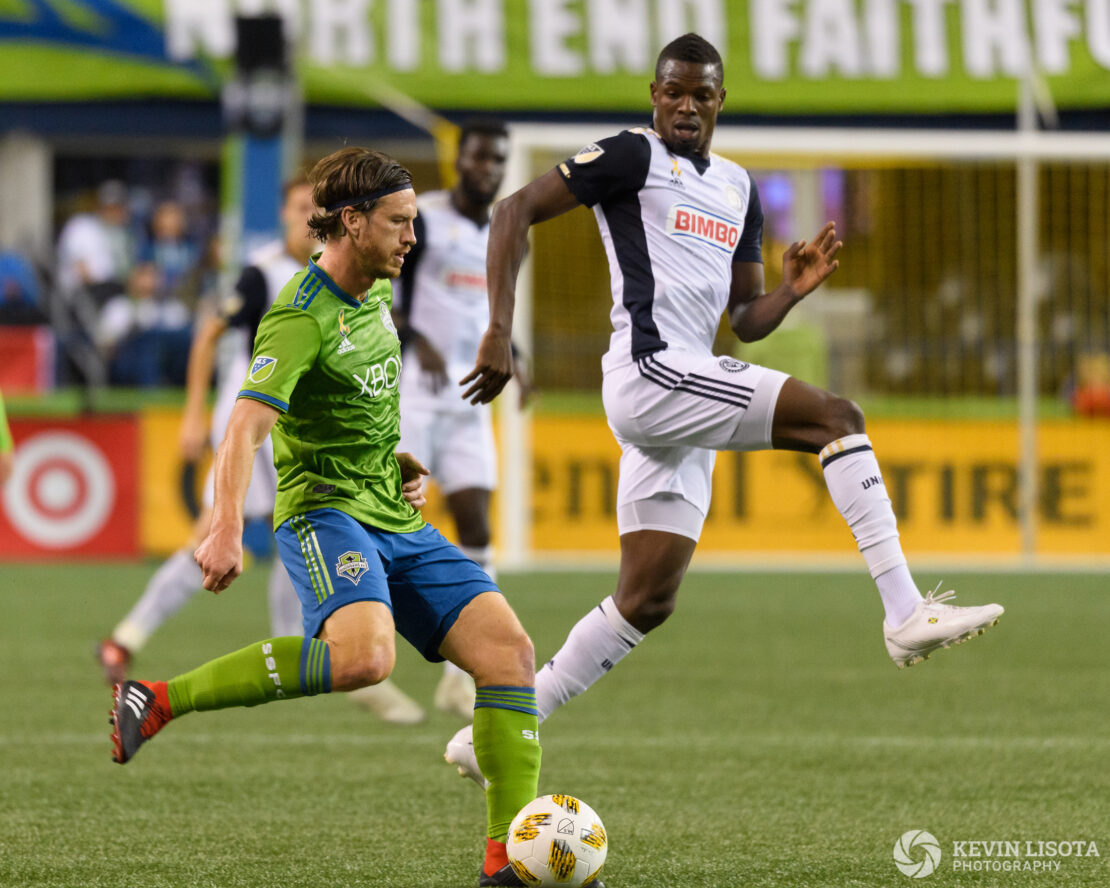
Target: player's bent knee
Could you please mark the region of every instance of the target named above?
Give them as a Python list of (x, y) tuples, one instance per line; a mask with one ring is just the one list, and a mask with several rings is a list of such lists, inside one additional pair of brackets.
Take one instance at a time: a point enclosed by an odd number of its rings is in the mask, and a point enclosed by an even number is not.
[(512, 686), (533, 686), (535, 679), (535, 661), (534, 648), (530, 638), (524, 632), (503, 643), (491, 646), (477, 660), (472, 669), (476, 685), (481, 686), (499, 685)]
[(826, 444), (844, 437), (865, 432), (865, 419), (862, 409), (853, 401), (839, 397), (834, 397), (829, 404), (825, 423), (827, 440)]
[(639, 631), (646, 632), (657, 627), (667, 620), (675, 610), (679, 581), (665, 583), (642, 587), (632, 592), (620, 587), (615, 597), (615, 601), (622, 615)]
[(346, 658), (341, 655), (332, 659), (331, 666), (333, 691), (348, 691), (380, 683), (391, 675), (395, 658), (394, 651), (381, 649), (355, 657)]

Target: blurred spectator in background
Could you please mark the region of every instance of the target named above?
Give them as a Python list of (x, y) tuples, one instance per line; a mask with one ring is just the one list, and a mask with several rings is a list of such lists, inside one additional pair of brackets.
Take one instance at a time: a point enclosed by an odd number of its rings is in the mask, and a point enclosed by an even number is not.
[(1090, 352), (1079, 356), (1077, 361), (1076, 384), (1071, 400), (1076, 413), (1081, 416), (1110, 418), (1110, 354), (1103, 352)]
[(3, 249), (0, 253), (0, 325), (32, 325), (45, 323), (45, 317), (41, 307), (41, 289), (38, 277), (34, 267), (29, 259), (21, 253)]
[(191, 336), (191, 315), (187, 306), (175, 296), (165, 294), (159, 269), (154, 263), (141, 263), (129, 275), (126, 292), (109, 299), (100, 312), (97, 323), (96, 341), (109, 363), (108, 381), (113, 384), (145, 387), (171, 385), (183, 386)]
[(97, 188), (97, 206), (95, 212), (77, 214), (68, 220), (59, 237), (57, 253), (58, 283), (63, 293), (71, 295), (85, 290), (100, 302), (123, 290), (132, 261), (132, 243), (128, 228), (129, 215), (126, 186), (117, 180), (107, 180)]
[(190, 303), (194, 301), (197, 294), (184, 292), (196, 283), (194, 273), (200, 257), (198, 247), (188, 234), (187, 217), (181, 204), (174, 200), (164, 200), (156, 206), (150, 222), (150, 238), (141, 251), (140, 261), (152, 263), (160, 273), (163, 292), (168, 295), (180, 298)]

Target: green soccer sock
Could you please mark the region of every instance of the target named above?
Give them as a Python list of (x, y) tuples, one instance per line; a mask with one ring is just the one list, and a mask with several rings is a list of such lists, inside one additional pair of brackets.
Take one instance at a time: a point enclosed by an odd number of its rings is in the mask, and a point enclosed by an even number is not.
[(473, 734), (475, 753), (480, 769), (490, 783), (487, 792), (487, 837), (504, 843), (512, 819), (521, 808), (536, 797), (537, 792), (541, 753), (539, 742), (535, 690), (531, 687), (478, 687), (474, 711)]
[(330, 658), (327, 644), (323, 640), (297, 637), (279, 637), (258, 643), (211, 661), (168, 682), (167, 692), (174, 717), (190, 712), (242, 706), (253, 706), (273, 701), (331, 692)]

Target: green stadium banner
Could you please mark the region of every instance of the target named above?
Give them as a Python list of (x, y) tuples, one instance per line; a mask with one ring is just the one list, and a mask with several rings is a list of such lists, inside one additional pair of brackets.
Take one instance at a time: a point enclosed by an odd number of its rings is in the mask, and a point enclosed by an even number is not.
[(664, 42), (689, 29), (703, 34), (722, 50), (729, 93), (725, 110), (775, 114), (856, 113), (1001, 112), (1015, 109), (1020, 81), (1032, 70), (1039, 88), (1062, 109), (1110, 107), (1110, 0), (0, 0), (0, 101), (44, 101), (137, 97), (215, 98), (233, 53), (234, 16), (281, 11), (297, 48), (298, 68), (309, 103), (353, 106), (389, 104), (398, 92), (438, 109), (645, 111), (655, 54)]

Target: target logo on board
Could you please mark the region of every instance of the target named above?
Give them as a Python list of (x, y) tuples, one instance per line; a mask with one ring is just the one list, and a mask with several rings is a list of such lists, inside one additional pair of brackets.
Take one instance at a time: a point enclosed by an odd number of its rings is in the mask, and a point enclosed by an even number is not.
[(12, 475), (4, 489), (5, 504), (9, 516), (23, 534), (38, 545), (49, 548), (66, 548), (86, 542), (100, 531), (110, 516), (115, 498), (115, 485), (111, 467), (98, 448), (85, 438), (69, 432), (52, 432), (38, 435), (22, 444), (15, 457)]
[(12, 475), (2, 489), (3, 513), (0, 517), (0, 553), (26, 557), (37, 555), (76, 553), (119, 556), (135, 551), (135, 425), (130, 419), (107, 418), (90, 420), (56, 421), (50, 425), (39, 422), (12, 422), (16, 445)]

